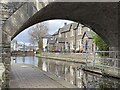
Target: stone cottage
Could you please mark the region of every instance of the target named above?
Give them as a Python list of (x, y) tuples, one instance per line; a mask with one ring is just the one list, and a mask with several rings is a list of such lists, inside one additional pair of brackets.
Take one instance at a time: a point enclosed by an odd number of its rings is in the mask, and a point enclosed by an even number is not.
[[(90, 50), (91, 52), (91, 49), (87, 49), (90, 48), (92, 48), (91, 46), (93, 42), (91, 41), (93, 41), (92, 38), (93, 40), (91, 33), (90, 34), (91, 30), (89, 28), (79, 23), (75, 23), (67, 24), (65, 23), (64, 27), (60, 28), (59, 29), (59, 30), (52, 35), (54, 37), (50, 38), (52, 39), (48, 41), (49, 51), (65, 52), (77, 52), (86, 51)], [(86, 43), (86, 44), (90, 44), (91, 45), (86, 45), (86, 49), (85, 46), (85, 41)], [(87, 36), (87, 40), (86, 38)], [(88, 43), (89, 42), (91, 43)], [(93, 49), (92, 50), (93, 51)]]

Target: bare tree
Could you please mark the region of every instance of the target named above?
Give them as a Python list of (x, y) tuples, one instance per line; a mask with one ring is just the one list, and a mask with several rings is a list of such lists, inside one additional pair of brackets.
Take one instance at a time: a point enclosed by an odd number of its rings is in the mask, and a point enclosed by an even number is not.
[(33, 45), (36, 43), (38, 44), (39, 51), (41, 52), (42, 50), (43, 44), (42, 39), (48, 32), (48, 28), (46, 23), (41, 23), (37, 24), (30, 29), (28, 33), (29, 33), (30, 37), (30, 40)]

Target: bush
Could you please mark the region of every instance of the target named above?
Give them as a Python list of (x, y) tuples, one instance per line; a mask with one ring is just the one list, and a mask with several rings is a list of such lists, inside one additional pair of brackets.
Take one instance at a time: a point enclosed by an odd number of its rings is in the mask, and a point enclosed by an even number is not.
[(95, 41), (96, 46), (97, 46), (99, 51), (109, 51), (109, 47), (107, 43), (105, 43), (101, 37), (95, 33), (93, 33), (94, 43)]

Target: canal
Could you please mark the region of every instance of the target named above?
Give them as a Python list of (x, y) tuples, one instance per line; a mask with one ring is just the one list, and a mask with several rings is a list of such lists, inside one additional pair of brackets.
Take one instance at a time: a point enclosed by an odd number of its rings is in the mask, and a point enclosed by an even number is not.
[(74, 85), (75, 85), (80, 88), (102, 88), (100, 89), (105, 88), (119, 88), (120, 86), (120, 80), (115, 78), (105, 77), (104, 76), (93, 73), (88, 72), (84, 71), (81, 69), (81, 65), (80, 63), (68, 62), (55, 60), (49, 59), (41, 58), (31, 56), (27, 57), (15, 57), (17, 58), (10, 63), (28, 64), (33, 65), (33, 66), (38, 68), (46, 72), (48, 72), (56, 76), (69, 82)]

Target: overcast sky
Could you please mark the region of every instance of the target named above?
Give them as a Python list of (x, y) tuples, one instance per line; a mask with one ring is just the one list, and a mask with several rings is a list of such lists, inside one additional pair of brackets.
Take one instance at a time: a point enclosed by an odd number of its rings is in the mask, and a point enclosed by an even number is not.
[[(65, 22), (68, 24), (71, 23), (73, 23), (73, 21), (63, 20), (48, 20), (50, 21), (46, 21), (44, 22), (48, 23), (48, 33), (51, 34), (55, 33), (59, 28), (63, 27)], [(18, 42), (29, 43), (31, 42), (29, 42), (29, 38), (30, 38), (28, 34), (28, 30), (30, 30), (30, 28), (28, 28), (25, 30), (15, 37), (15, 38)]]

